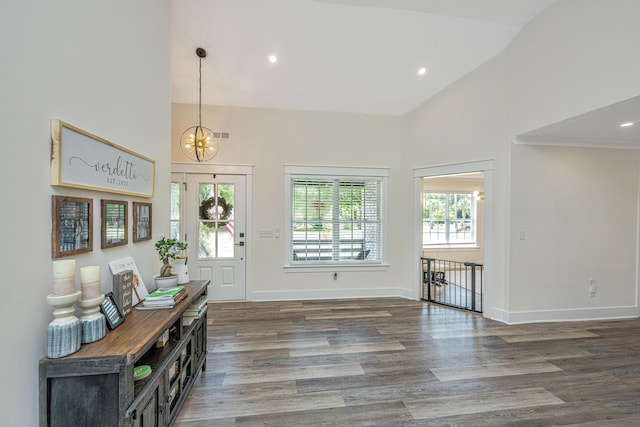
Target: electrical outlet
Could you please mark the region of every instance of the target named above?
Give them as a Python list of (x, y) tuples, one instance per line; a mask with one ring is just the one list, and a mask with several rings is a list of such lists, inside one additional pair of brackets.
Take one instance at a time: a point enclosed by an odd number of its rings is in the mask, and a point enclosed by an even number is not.
[(591, 278), (589, 281), (589, 296), (594, 298), (597, 292), (597, 283), (595, 279)]

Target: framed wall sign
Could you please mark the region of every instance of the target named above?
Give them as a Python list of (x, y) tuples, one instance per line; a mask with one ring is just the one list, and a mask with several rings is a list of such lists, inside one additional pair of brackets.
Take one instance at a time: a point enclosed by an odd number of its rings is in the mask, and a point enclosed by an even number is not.
[(154, 192), (155, 161), (59, 120), (51, 120), (52, 145), (51, 156), (51, 185), (88, 189), (151, 198)]
[(149, 293), (137, 267), (132, 257), (128, 257), (114, 261), (110, 261), (108, 264), (113, 275), (130, 269), (133, 273), (132, 302), (132, 306), (134, 306), (145, 299)]
[(117, 304), (120, 308), (124, 316), (131, 312), (132, 307), (133, 279), (133, 270), (126, 270), (121, 272), (113, 274), (113, 294)]
[(152, 236), (152, 203), (133, 202), (133, 242), (137, 242), (145, 240), (150, 240)]
[(127, 201), (105, 200), (101, 200), (101, 234), (102, 238), (101, 245), (101, 249), (128, 244), (128, 224)]
[(93, 251), (93, 199), (62, 196), (52, 196), (52, 257), (57, 258), (87, 252)]

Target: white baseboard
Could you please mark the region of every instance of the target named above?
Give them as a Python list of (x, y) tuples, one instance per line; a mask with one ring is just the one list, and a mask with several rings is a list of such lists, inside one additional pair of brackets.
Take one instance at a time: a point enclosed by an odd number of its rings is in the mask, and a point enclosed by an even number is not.
[(290, 290), (268, 291), (253, 291), (247, 297), (247, 301), (275, 301), (333, 299), (368, 298), (391, 297), (398, 297), (408, 299), (415, 300), (413, 289), (397, 288), (351, 288), (349, 289), (306, 290)]
[(633, 306), (625, 307), (609, 307), (554, 310), (518, 311), (509, 312), (504, 310), (494, 309), (485, 310), (485, 317), (508, 324), (519, 324), (530, 323), (553, 322), (581, 321), (598, 320), (606, 320), (630, 318), (638, 318), (640, 315), (640, 308)]

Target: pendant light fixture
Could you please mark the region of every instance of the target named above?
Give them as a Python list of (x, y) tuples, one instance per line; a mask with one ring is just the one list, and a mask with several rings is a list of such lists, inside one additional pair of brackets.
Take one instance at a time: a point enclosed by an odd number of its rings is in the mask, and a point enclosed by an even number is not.
[(202, 126), (201, 110), (202, 106), (202, 60), (207, 54), (205, 49), (201, 48), (196, 48), (196, 54), (199, 58), (199, 90), (198, 113), (198, 125), (189, 128), (184, 131), (181, 137), (180, 142), (181, 149), (184, 154), (192, 160), (202, 162), (210, 160), (217, 154), (219, 145), (215, 139), (213, 132), (209, 129)]

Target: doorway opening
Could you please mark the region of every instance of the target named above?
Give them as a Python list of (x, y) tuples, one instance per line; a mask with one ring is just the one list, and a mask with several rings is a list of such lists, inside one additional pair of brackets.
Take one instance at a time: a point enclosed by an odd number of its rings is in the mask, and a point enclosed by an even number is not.
[(415, 226), (419, 232), (416, 241), (419, 253), (419, 295), (420, 299), (439, 304), (482, 313), (485, 300), (485, 255), (492, 240), (486, 235), (487, 226), (487, 216), (486, 195), (490, 187), (493, 161), (486, 161), (419, 169), (413, 172), (416, 183), (416, 195), (419, 199), (419, 215)]

